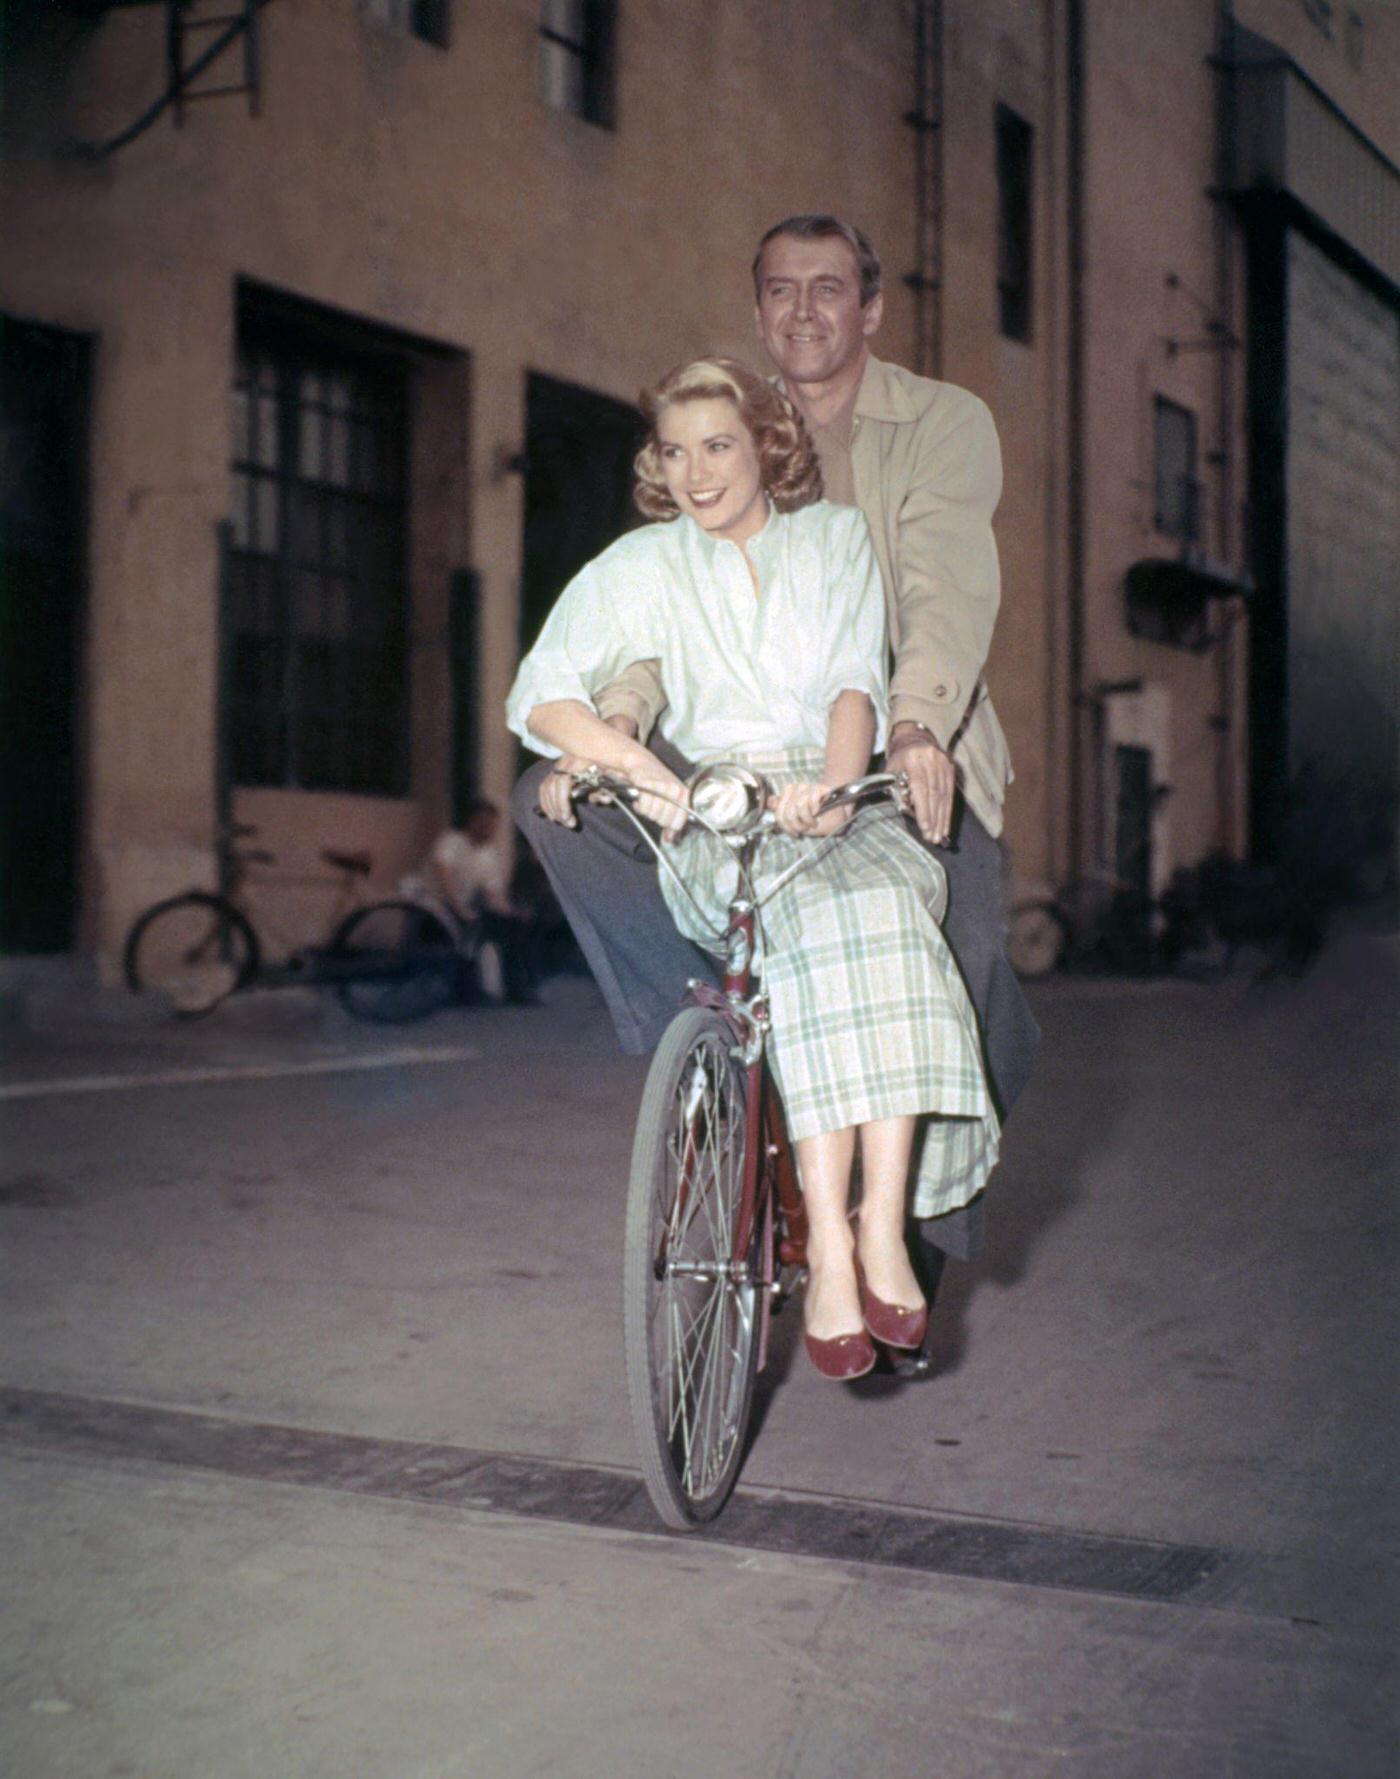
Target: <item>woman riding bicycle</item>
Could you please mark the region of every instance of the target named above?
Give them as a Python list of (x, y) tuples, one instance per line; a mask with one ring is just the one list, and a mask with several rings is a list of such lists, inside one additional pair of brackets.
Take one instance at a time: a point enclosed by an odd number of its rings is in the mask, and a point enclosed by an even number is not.
[[(775, 784), (777, 833), (764, 847), (756, 874), (759, 891), (801, 853), (811, 860), (763, 912), (763, 976), (772, 1022), (769, 1054), (794, 1144), (810, 1226), (804, 1320), (808, 1353), (824, 1375), (851, 1379), (876, 1363), (871, 1335), (895, 1347), (919, 1347), (928, 1315), (905, 1245), (908, 1177), (915, 1172), (915, 1214), (937, 1215), (971, 1201), (994, 1167), (1000, 1131), (983, 1076), (974, 1013), (937, 923), (947, 902), (943, 869), (890, 810), (817, 812), (829, 788), (859, 777), (885, 736), (887, 655), (879, 571), (862, 512), (822, 501), (820, 471), (802, 423), (782, 393), (735, 360), (715, 357), (676, 369), (641, 400), (651, 433), (636, 461), (636, 504), (656, 522), (621, 538), (568, 584), (521, 668), (506, 705), (510, 727), (538, 752), (562, 756), (565, 769), (542, 800), (553, 820), (571, 822), (569, 770), (586, 760), (627, 776), (642, 793), (635, 807), (664, 831), (677, 874), (711, 919), (708, 927), (663, 873), (663, 890), (681, 931), (714, 948), (736, 869), (723, 845), (686, 824), (686, 786), (644, 746), (601, 721), (591, 699), (634, 660), (657, 659), (668, 699), (667, 737), (690, 761), (740, 760)], [(853, 1234), (847, 1203), (857, 1142), (862, 1180), (858, 1226)]]

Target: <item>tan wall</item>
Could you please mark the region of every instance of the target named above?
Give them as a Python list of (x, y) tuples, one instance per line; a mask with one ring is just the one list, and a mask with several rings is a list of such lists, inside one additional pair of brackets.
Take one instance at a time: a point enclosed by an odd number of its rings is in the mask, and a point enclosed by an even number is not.
[[(902, 116), (914, 102), (913, 5), (888, 0), (637, 0), (623, 9), (616, 132), (551, 111), (536, 95), (537, 0), (474, 0), (456, 7), (448, 52), (383, 30), (343, 0), (276, 0), (265, 13), (261, 116), (232, 99), (195, 107), (96, 165), (55, 151), (74, 136), (97, 140), (128, 123), (160, 89), (163, 51), (156, 9), (118, 10), (95, 30), (58, 21), (13, 88), (10, 157), (0, 172), (0, 309), (96, 334), (86, 708), (85, 940), (110, 958), (133, 912), (156, 894), (211, 875), (216, 523), (226, 514), (235, 280), (247, 277), (452, 349), (415, 376), (413, 797), (403, 800), (242, 792), (237, 809), (290, 864), (327, 843), (374, 851), (383, 885), (409, 867), (447, 810), (450, 730), (446, 646), (447, 574), (468, 565), (482, 572), (480, 776), (489, 793), (506, 795), (515, 751), (497, 715), (515, 665), (523, 485), (505, 466), (523, 445), (525, 374), (532, 369), (621, 398), (686, 354), (719, 348), (757, 359), (747, 269), (754, 239), (776, 216), (826, 208), (860, 221), (882, 249), (888, 274), (882, 355), (912, 362), (915, 144)], [(1210, 555), (1241, 567), (1243, 368), (1240, 355), (1167, 348), (1202, 336), (1217, 311), (1212, 0), (1131, 9), (1087, 0), (1087, 565), (1083, 589), (1087, 684), (1140, 678), (1146, 701), (1113, 717), (1119, 735), (1153, 733), (1167, 783), (1156, 839), (1162, 866), (1244, 841), (1243, 629), (1201, 656), (1133, 639), (1123, 620), (1121, 577), (1135, 559), (1174, 551), (1151, 527), (1152, 396), (1159, 391), (1196, 411), (1200, 453), (1227, 452), (1231, 471), (1206, 466)], [(1005, 598), (988, 674), (1017, 762), (1006, 828), (1019, 881), (1053, 883), (1069, 878), (1068, 431), (1066, 0), (952, 0), (944, 6), (942, 374), (987, 400), (1001, 429), (1007, 482), (998, 522)], [(1240, 16), (1287, 47), (1392, 153), (1400, 36), (1387, 8), (1356, 0), (1367, 33), (1361, 69), (1290, 0), (1241, 0)], [(1035, 303), (1031, 343), (1006, 341), (996, 327), (994, 105), (1002, 99), (1035, 128)], [(1242, 336), (1242, 274), (1234, 262), (1231, 328)], [(1220, 377), (1232, 380), (1222, 435)]]
[[(160, 88), (160, 17), (153, 9), (115, 12), (95, 31), (56, 30), (30, 72), (67, 94), (63, 104), (26, 106), (0, 186), (6, 233), (0, 307), (97, 335), (89, 611), (86, 938), (110, 958), (132, 914), (154, 895), (211, 876), (216, 524), (226, 511), (234, 279), (248, 277), (470, 354), (469, 472), (435, 493), (436, 516), (415, 522), (415, 801), (241, 792), (237, 810), (281, 856), (303, 855), (312, 839), (374, 850), (385, 883), (409, 866), (447, 807), (443, 566), (471, 562), (482, 571), (482, 782), (491, 794), (507, 794), (515, 750), (496, 716), (513, 671), (522, 515), (520, 480), (498, 467), (523, 444), (524, 373), (531, 368), (623, 398), (686, 354), (719, 346), (756, 358), (747, 267), (755, 238), (776, 214), (826, 207), (858, 217), (898, 265), (912, 249), (911, 146), (900, 115), (912, 98), (905, 9), (876, 0), (778, 0), (626, 9), (615, 134), (552, 111), (536, 97), (537, 7), (532, 0), (477, 0), (454, 9), (455, 40), (447, 53), (381, 29), (341, 0), (280, 0), (263, 14), (265, 83), (257, 119), (236, 99), (194, 107), (180, 129), (167, 120), (96, 166), (51, 152), (62, 138), (100, 139), (126, 125)], [(904, 356), (911, 308), (901, 291), (890, 304), (886, 349)]]
[(1274, 42), (1322, 87), (1353, 123), (1393, 160), (1400, 160), (1400, 107), (1395, 100), (1400, 87), (1400, 8), (1391, 0), (1234, 0), (1234, 14), (1242, 25)]
[[(1233, 228), (1228, 243), (1234, 296), (1226, 315), (1217, 281), (1217, 216), (1207, 194), (1215, 179), (1214, 6), (1202, 0), (1169, 8), (1092, 7), (1085, 76), (1091, 129), (1086, 152), (1087, 274), (1085, 292), (1086, 438), (1085, 692), (1140, 679), (1148, 700), (1114, 739), (1147, 741), (1154, 749), (1154, 782), (1166, 789), (1153, 824), (1154, 860), (1159, 888), (1173, 865), (1193, 862), (1217, 846), (1242, 847), (1244, 713), (1243, 656), (1228, 607), (1212, 613), (1221, 642), (1200, 652), (1136, 638), (1125, 623), (1123, 574), (1139, 558), (1175, 558), (1181, 546), (1153, 527), (1153, 427), (1156, 395), (1192, 410), (1197, 422), (1197, 471), (1204, 499), (1203, 547), (1230, 574), (1245, 569), (1242, 519), (1245, 489), (1242, 276)], [(1112, 823), (1091, 820), (1084, 835), (1083, 865), (1092, 870), (1112, 860)], [(1233, 347), (1208, 343), (1218, 321), (1241, 343)], [(1221, 377), (1231, 389), (1229, 418), (1221, 425)], [(1108, 730), (1122, 728), (1122, 700), (1108, 714)], [(1094, 745), (1085, 722), (1086, 757)]]
[[(1064, 363), (1062, 258), (1059, 249), (1063, 196), (1058, 140), (1062, 76), (1053, 35), (1054, 5), (1000, 3), (946, 8), (945, 71), (943, 376), (972, 389), (988, 403), (996, 420), (1003, 450), (1004, 488), (996, 525), (1003, 580), (1003, 601), (988, 667), (989, 684), (1011, 748), (1016, 776), (1007, 800), (1007, 842), (1016, 879), (1023, 884), (1055, 882), (1063, 869), (1057, 854), (1067, 788), (1056, 771), (1058, 759), (1055, 609), (1064, 592), (1058, 581), (1064, 525), (1060, 438), (1063, 407), (1055, 398)], [(995, 106), (1007, 104), (1033, 126), (1034, 237), (1032, 338), (1025, 344), (1000, 334), (997, 300), (997, 198), (995, 156)]]

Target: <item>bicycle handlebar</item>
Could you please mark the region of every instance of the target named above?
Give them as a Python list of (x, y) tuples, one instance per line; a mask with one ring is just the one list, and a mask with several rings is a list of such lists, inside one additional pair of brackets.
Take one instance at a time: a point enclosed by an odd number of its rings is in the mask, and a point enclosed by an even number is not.
[[(726, 813), (723, 825), (695, 807), (696, 797), (687, 796), (685, 803), (658, 790), (644, 790), (619, 773), (592, 764), (570, 774), (570, 800), (596, 793), (618, 804), (656, 857), (657, 863), (704, 920), (708, 918), (662, 848), (632, 808), (643, 796), (653, 796), (685, 811), (687, 817), (732, 849), (739, 869), (739, 878), (755, 910), (771, 899), (788, 881), (821, 854), (815, 850), (795, 860), (759, 894), (748, 871), (754, 845), (778, 826), (771, 808), (772, 787), (761, 775), (736, 764), (716, 763), (699, 771), (691, 782), (699, 799)], [(833, 788), (820, 802), (818, 814), (876, 793), (888, 793), (906, 814), (909, 807), (907, 773), (883, 771)]]
[(906, 806), (909, 784), (908, 775), (903, 772), (883, 772), (866, 775), (843, 786), (834, 787), (819, 804), (816, 814), (820, 815), (879, 791), (889, 792), (893, 800), (902, 807)]
[[(572, 773), (571, 800), (599, 792), (630, 807), (646, 794), (685, 809), (687, 816), (720, 838), (732, 838), (732, 831), (718, 826), (689, 804), (655, 789), (645, 792), (623, 776), (594, 764)], [(866, 775), (844, 785), (833, 787), (821, 801), (816, 812), (819, 816), (877, 793), (888, 793), (903, 810), (908, 806), (908, 775), (902, 772), (880, 772)], [(758, 780), (768, 804), (746, 832), (770, 832), (777, 824), (771, 808), (771, 788), (764, 780)]]

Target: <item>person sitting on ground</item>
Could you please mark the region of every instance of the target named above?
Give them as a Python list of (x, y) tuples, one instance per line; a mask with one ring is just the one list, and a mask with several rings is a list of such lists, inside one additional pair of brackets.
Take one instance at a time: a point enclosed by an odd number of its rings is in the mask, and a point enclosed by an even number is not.
[[(764, 907), (762, 970), (772, 1021), (769, 1054), (793, 1141), (809, 1216), (809, 1282), (804, 1304), (807, 1349), (818, 1370), (837, 1379), (859, 1376), (876, 1362), (870, 1334), (902, 1348), (921, 1345), (928, 1314), (906, 1246), (907, 1187), (915, 1173), (915, 1213), (925, 1217), (969, 1202), (983, 1187), (996, 1159), (1000, 1127), (984, 1077), (975, 1014), (937, 922), (947, 902), (944, 870), (891, 807), (816, 813), (829, 787), (861, 777), (884, 734), (888, 704), (885, 616), (880, 573), (863, 513), (821, 500), (821, 475), (811, 442), (789, 398), (736, 360), (714, 357), (682, 366), (641, 398), (650, 433), (636, 461), (636, 504), (655, 522), (613, 543), (566, 587), (519, 672), (506, 706), (510, 728), (538, 752), (562, 758), (541, 799), (546, 816), (572, 825), (570, 768), (585, 759), (626, 775), (642, 792), (636, 808), (662, 829), (677, 871), (700, 910), (663, 874), (662, 887), (676, 924), (693, 942), (716, 947), (735, 870), (727, 848), (687, 822), (685, 783), (645, 746), (600, 719), (592, 699), (634, 660), (655, 660), (670, 707), (669, 740), (689, 761), (740, 760), (775, 784), (777, 828), (755, 867), (759, 892), (801, 854), (807, 865)], [(847, 1205), (856, 1143), (863, 1159), (860, 1217), (854, 1237)], [(813, 850), (813, 842), (849, 829), (839, 844)]]
[(501, 811), (491, 800), (479, 796), (469, 805), (462, 827), (445, 830), (434, 842), (426, 861), (432, 886), (462, 922), (479, 926), (483, 937), (500, 955), (504, 997), (511, 1004), (533, 1004), (536, 999), (533, 960), (535, 923), (532, 911), (510, 897), (507, 860), (499, 838)]

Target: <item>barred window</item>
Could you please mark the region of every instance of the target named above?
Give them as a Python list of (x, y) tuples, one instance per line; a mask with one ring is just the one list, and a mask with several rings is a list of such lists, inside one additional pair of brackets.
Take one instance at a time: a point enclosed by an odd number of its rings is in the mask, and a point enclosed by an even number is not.
[(1196, 417), (1190, 410), (1159, 395), (1154, 402), (1154, 526), (1159, 532), (1188, 544), (1198, 542), (1200, 534), (1200, 487), (1197, 477)]
[(440, 48), (449, 47), (449, 0), (359, 0), (360, 11), (391, 29), (415, 36)]
[(1032, 126), (1007, 106), (998, 103), (995, 114), (998, 233), (997, 279), (1000, 332), (1010, 338), (1027, 343), (1031, 339), (1032, 257)]
[(234, 784), (403, 795), (408, 781), (406, 382), (403, 365), (385, 357), (358, 357), (305, 336), (244, 326), (233, 392), (233, 505), (224, 620), (229, 763)]
[(614, 48), (616, 13), (615, 0), (543, 0), (539, 30), (540, 44), (539, 75), (540, 95), (547, 104), (605, 128), (614, 128)]

